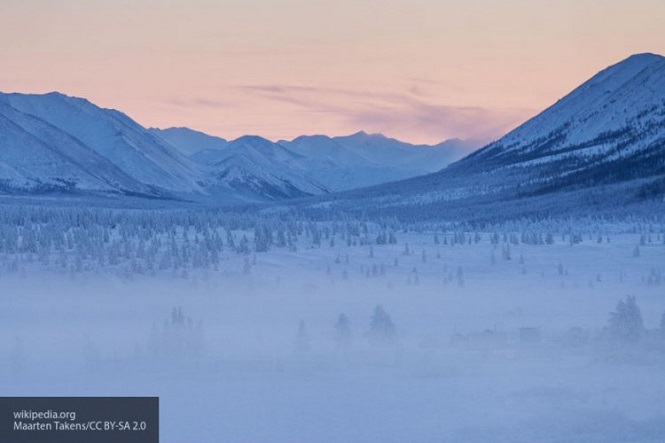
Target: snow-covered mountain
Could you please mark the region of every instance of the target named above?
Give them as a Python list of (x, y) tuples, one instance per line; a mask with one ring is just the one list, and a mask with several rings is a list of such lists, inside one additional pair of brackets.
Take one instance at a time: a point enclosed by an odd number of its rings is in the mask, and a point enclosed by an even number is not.
[(95, 151), (72, 136), (36, 117), (23, 113), (8, 105), (0, 98), (0, 192), (34, 191), (43, 192), (57, 190), (72, 190), (130, 193), (154, 195), (155, 190), (126, 173)]
[[(652, 54), (637, 54), (600, 72), (558, 102), (501, 139), (474, 153), (454, 166), (461, 169), (532, 171), (529, 186), (536, 189), (572, 186), (576, 187), (634, 179), (638, 179), (665, 173), (665, 57)], [(533, 171), (539, 171), (537, 177)]]
[(298, 155), (277, 144), (258, 136), (244, 136), (229, 143), (222, 149), (208, 149), (194, 154), (192, 158), (197, 160), (207, 168), (207, 173), (211, 185), (228, 186), (235, 192), (248, 196), (255, 195), (260, 195), (270, 200), (276, 200), (314, 195), (324, 194), (329, 191), (316, 180), (311, 179), (299, 169), (291, 167), (300, 160)]
[(187, 156), (191, 156), (205, 150), (218, 150), (223, 149), (227, 146), (229, 142), (222, 138), (213, 136), (184, 127), (173, 127), (168, 129), (151, 128), (148, 130), (152, 133), (160, 137), (179, 150), (183, 154)]
[[(13, 133), (3, 132), (3, 142), (0, 151), (9, 152), (9, 147), (21, 143), (11, 136), (21, 129), (22, 137), (29, 137), (34, 145), (38, 140), (43, 152), (50, 151), (75, 163), (88, 175), (103, 178), (103, 185), (84, 179), (84, 175), (65, 166), (70, 163), (63, 163), (47, 178), (40, 175), (39, 168), (33, 168), (33, 162), (42, 162), (41, 158), (22, 155), (7, 157), (3, 160), (5, 170), (21, 163), (34, 182), (56, 183), (68, 178), (67, 187), (75, 189), (107, 191), (109, 186), (118, 192), (143, 193), (153, 196), (161, 196), (171, 193), (178, 194), (203, 193), (199, 183), (200, 166), (182, 155), (172, 147), (120, 112), (97, 107), (85, 99), (70, 97), (57, 93), (41, 95), (13, 94), (0, 94), (0, 102), (7, 125), (13, 126)], [(117, 178), (121, 172), (125, 180)], [(107, 177), (112, 174), (113, 179)]]
[(451, 141), (435, 146), (414, 146), (385, 137), (362, 132), (345, 137), (303, 136), (290, 141), (273, 142), (254, 135), (228, 141), (184, 128), (149, 131), (118, 111), (102, 109), (85, 100), (54, 93), (43, 95), (0, 94), (0, 191), (5, 192), (60, 190), (72, 192), (99, 192), (162, 197), (180, 197), (216, 203), (262, 202), (313, 196), (318, 207), (396, 212), (440, 214), (453, 210), (489, 214), (509, 210), (518, 213), (527, 202), (530, 208), (548, 202), (548, 211), (555, 211), (575, 194), (578, 204), (616, 204), (637, 199), (661, 198), (665, 192), (665, 57), (640, 53), (604, 70), (541, 113), (498, 140), (456, 162), (444, 166), (473, 148), (473, 142)]
[(220, 204), (270, 201), (324, 194), (411, 177), (439, 169), (468, 150), (479, 146), (474, 142), (461, 142), (454, 146), (414, 146), (378, 135), (356, 134), (346, 137), (305, 137), (275, 143), (257, 136), (245, 136), (231, 142), (186, 128), (146, 129), (119, 111), (101, 108), (84, 99), (53, 93), (38, 95), (0, 93), (0, 193), (91, 192), (138, 195), (154, 198), (181, 198)]
[[(482, 146), (484, 142), (477, 140), (449, 140), (433, 146), (423, 145), (414, 145), (376, 134), (371, 135), (363, 132), (341, 137), (330, 137), (321, 135), (301, 136), (291, 141), (283, 140), (273, 143), (266, 139), (258, 137), (250, 138), (244, 137), (232, 142), (186, 128), (170, 128), (165, 130), (155, 129), (150, 130), (177, 148), (180, 152), (205, 165), (213, 165), (232, 156), (236, 158), (246, 148), (252, 151), (252, 161), (268, 168), (261, 171), (277, 177), (283, 177), (292, 183), (304, 180), (312, 184), (305, 193), (320, 194), (323, 190), (332, 192), (353, 189), (417, 176), (437, 171)], [(235, 165), (247, 175), (253, 174), (242, 165)], [(263, 149), (258, 151), (253, 145), (259, 143)], [(224, 170), (217, 170), (216, 175), (225, 175)], [(294, 180), (294, 174), (300, 176), (299, 180)]]
[(622, 205), (647, 199), (662, 201), (665, 194), (665, 57), (652, 54), (638, 54), (602, 71), (547, 109), (505, 136), (436, 173), (330, 197), (325, 204), (320, 199), (316, 206), (328, 210), (344, 209), (366, 211), (370, 209), (387, 213), (407, 213), (411, 216), (443, 217), (454, 212), (468, 218), (489, 218), (506, 211), (516, 214), (530, 212), (544, 212), (555, 213), (564, 207), (581, 209), (600, 206)]
[[(99, 108), (86, 100), (54, 93), (44, 95), (0, 94), (0, 183), (4, 192), (94, 192), (190, 199), (223, 204), (267, 201), (326, 193), (327, 189), (284, 165), (294, 155), (277, 145), (257, 137), (244, 137), (231, 143), (186, 129), (177, 129), (164, 131), (148, 130), (118, 111)], [(204, 152), (224, 153), (212, 163), (198, 162), (185, 155), (171, 144), (184, 141), (195, 144)]]
[(436, 145), (414, 145), (402, 142), (395, 139), (386, 137), (381, 134), (368, 134), (362, 131), (353, 135), (342, 137), (335, 137), (334, 140), (348, 150), (355, 153), (376, 164), (383, 164), (398, 168), (421, 172), (415, 175), (422, 175), (421, 171), (434, 172), (441, 170), (449, 164), (462, 158), (483, 145), (483, 140), (467, 140), (453, 139), (444, 141)]
[(211, 199), (216, 202), (234, 202), (276, 200), (322, 194), (329, 192), (324, 186), (296, 170), (291, 170), (289, 166), (292, 154), (266, 139), (256, 136), (246, 136), (230, 141), (187, 128), (181, 127), (164, 129), (151, 128), (150, 132), (166, 141), (180, 152), (199, 164), (204, 172), (203, 177), (204, 184), (212, 194)]
[(303, 136), (290, 141), (280, 141), (279, 144), (302, 156), (301, 169), (311, 177), (318, 180), (331, 190), (338, 191), (364, 187), (417, 176), (437, 171), (482, 146), (482, 142), (474, 140), (454, 140), (446, 141), (434, 146), (422, 145), (414, 145), (386, 137), (380, 134), (369, 134), (362, 132), (343, 137)]

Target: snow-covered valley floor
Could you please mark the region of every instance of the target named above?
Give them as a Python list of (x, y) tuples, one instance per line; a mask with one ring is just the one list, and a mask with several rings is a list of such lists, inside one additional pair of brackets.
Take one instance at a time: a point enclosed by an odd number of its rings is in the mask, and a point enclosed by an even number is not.
[[(43, 269), (36, 263), (21, 264), (18, 271), (0, 274), (0, 392), (7, 396), (160, 396), (161, 440), (166, 443), (240, 442), (665, 442), (665, 332), (660, 328), (665, 306), (665, 247), (661, 233), (641, 244), (640, 234), (620, 234), (583, 236), (583, 242), (574, 245), (556, 233), (553, 244), (533, 245), (500, 241), (492, 245), (490, 233), (479, 233), (480, 240), (450, 245), (451, 233), (435, 243), (432, 234), (398, 234), (397, 244), (350, 246), (340, 240), (313, 249), (302, 243), (296, 252), (281, 247), (257, 254), (223, 253), (217, 270), (162, 271), (124, 276), (95, 269), (74, 273)], [(605, 329), (620, 299), (635, 295), (646, 329), (637, 343), (613, 339)], [(379, 304), (395, 326), (397, 335), (372, 333), (371, 318)], [(342, 312), (351, 323), (337, 323)]]

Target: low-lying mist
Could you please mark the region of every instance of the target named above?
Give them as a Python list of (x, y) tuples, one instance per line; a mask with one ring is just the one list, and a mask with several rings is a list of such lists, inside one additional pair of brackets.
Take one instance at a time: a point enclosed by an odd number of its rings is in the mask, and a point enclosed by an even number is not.
[(161, 397), (161, 433), (163, 442), (276, 441), (527, 441), (661, 441), (665, 433), (665, 387), (662, 376), (665, 365), (665, 346), (662, 243), (640, 244), (640, 237), (629, 233), (577, 244), (558, 240), (542, 245), (495, 243), (487, 233), (465, 244), (449, 244), (425, 234), (403, 234), (398, 242), (379, 246), (348, 245), (223, 255), (216, 270), (196, 269), (130, 273), (91, 268), (73, 272), (26, 262), (1, 276), (0, 343), (2, 395), (89, 395), (112, 396), (148, 395)]

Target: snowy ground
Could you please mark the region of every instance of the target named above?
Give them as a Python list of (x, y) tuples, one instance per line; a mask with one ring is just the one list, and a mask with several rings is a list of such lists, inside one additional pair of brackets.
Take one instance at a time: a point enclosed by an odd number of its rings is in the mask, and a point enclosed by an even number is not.
[[(24, 272), (0, 275), (0, 373), (0, 391), (4, 395), (148, 395), (161, 397), (161, 438), (163, 442), (499, 442), (663, 442), (665, 438), (665, 340), (658, 329), (665, 306), (665, 247), (659, 234), (635, 251), (641, 237), (636, 234), (615, 234), (597, 244), (596, 235), (572, 246), (555, 234), (555, 245), (511, 245), (509, 261), (505, 242), (492, 246), (488, 232), (470, 244), (435, 244), (431, 234), (399, 234), (397, 244), (368, 246), (324, 245), (318, 249), (274, 249), (246, 257), (230, 252), (223, 257), (218, 271), (192, 271), (186, 276), (166, 272), (123, 279), (110, 272), (87, 272), (67, 275), (29, 265)], [(634, 294), (649, 332), (638, 344), (620, 346), (604, 338), (603, 330), (619, 299)], [(373, 346), (366, 338), (372, 310), (382, 304), (399, 331), (395, 345)], [(350, 317), (353, 338), (347, 347), (337, 344), (334, 326), (340, 312)], [(193, 324), (166, 328), (176, 306)], [(541, 339), (520, 340), (520, 328), (540, 328)], [(300, 320), (305, 323), (306, 337), (296, 338)]]

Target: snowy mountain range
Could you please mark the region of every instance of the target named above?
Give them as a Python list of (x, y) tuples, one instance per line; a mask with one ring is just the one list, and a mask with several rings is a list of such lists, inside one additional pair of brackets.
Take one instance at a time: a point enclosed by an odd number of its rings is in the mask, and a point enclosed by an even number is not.
[(68, 97), (57, 92), (43, 95), (0, 94), (0, 189), (5, 192), (44, 191), (55, 190), (75, 192), (105, 192), (141, 195), (151, 197), (163, 197), (175, 193), (199, 193), (204, 191), (196, 181), (201, 172), (198, 165), (121, 113), (113, 110), (102, 109), (83, 99)]
[(370, 135), (363, 132), (344, 137), (306, 136), (275, 142), (254, 135), (229, 141), (185, 128), (146, 129), (118, 111), (100, 108), (86, 100), (53, 93), (42, 95), (0, 94), (0, 193), (28, 194), (49, 192), (94, 193), (191, 200), (215, 204), (281, 201), (296, 198), (292, 204), (312, 210), (344, 210), (431, 217), (455, 214), (490, 217), (499, 212), (560, 211), (562, 207), (608, 206), (646, 199), (662, 200), (665, 193), (665, 57), (640, 53), (602, 71), (550, 107), (500, 139), (461, 159), (479, 145), (477, 141), (450, 140), (435, 146), (412, 145), (379, 135)]
[[(299, 137), (291, 141), (282, 140), (275, 143), (257, 136), (244, 136), (232, 142), (186, 128), (171, 128), (163, 130), (152, 128), (151, 132), (167, 141), (181, 152), (200, 163), (215, 168), (217, 175), (225, 175), (227, 169), (243, 170), (245, 174), (259, 176), (269, 169), (275, 177), (284, 177), (307, 194), (315, 195), (324, 192), (333, 192), (358, 188), (422, 175), (440, 170), (483, 145), (483, 141), (451, 139), (434, 146), (424, 145), (414, 145), (376, 134), (361, 132), (348, 136), (334, 137), (319, 135)], [(271, 166), (266, 170), (267, 162)]]
[(466, 218), (490, 219), (500, 213), (518, 214), (532, 212), (553, 214), (564, 209), (618, 206), (645, 200), (663, 201), (665, 194), (665, 57), (652, 54), (637, 54), (602, 71), (547, 109), (500, 139), (456, 162), (439, 172), (411, 179), (319, 199), (311, 208), (330, 210), (375, 211), (385, 214), (418, 214), (422, 217), (440, 218), (456, 213)]
[(414, 146), (381, 136), (361, 133), (348, 137), (330, 138), (321, 136), (301, 137), (293, 141), (272, 142), (257, 136), (247, 136), (230, 141), (184, 128), (146, 129), (121, 112), (100, 108), (86, 100), (57, 93), (38, 95), (0, 93), (0, 193), (26, 194), (52, 192), (79, 194), (95, 193), (195, 200), (215, 204), (258, 202), (317, 195), (424, 174), (443, 167), (479, 146), (479, 142), (454, 140), (435, 146)]

